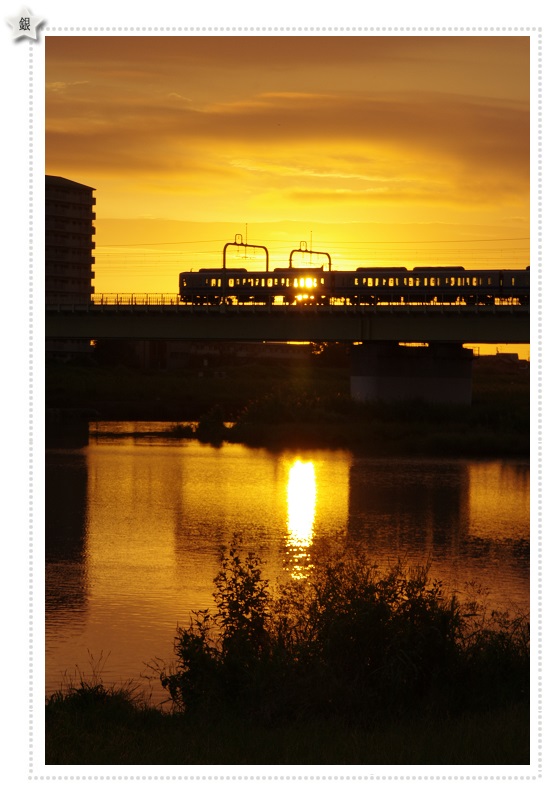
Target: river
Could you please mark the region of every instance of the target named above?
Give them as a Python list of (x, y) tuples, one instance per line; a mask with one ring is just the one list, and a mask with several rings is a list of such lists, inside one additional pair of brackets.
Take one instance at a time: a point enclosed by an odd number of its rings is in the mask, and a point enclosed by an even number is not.
[(491, 461), (363, 458), (344, 451), (299, 451), (278, 453), (227, 444), (217, 448), (194, 441), (155, 436), (108, 436), (102, 431), (157, 431), (161, 424), (99, 424), (84, 448), (48, 448), (46, 456), (46, 695), (96, 671), (107, 684), (136, 681), (150, 692), (154, 703), (166, 698), (147, 665), (157, 659), (171, 661), (176, 625), (187, 625), (191, 610), (210, 608), (220, 547), (230, 543), (234, 533), (241, 533), (245, 548), (256, 551), (264, 561), (264, 573), (273, 582), (285, 577), (303, 581), (326, 545), (341, 542), (370, 554), (373, 561), (384, 568), (399, 557), (411, 564), (431, 563), (431, 575), (461, 595), (484, 591), (491, 608), (529, 611), (529, 547), (530, 479), (528, 461)]

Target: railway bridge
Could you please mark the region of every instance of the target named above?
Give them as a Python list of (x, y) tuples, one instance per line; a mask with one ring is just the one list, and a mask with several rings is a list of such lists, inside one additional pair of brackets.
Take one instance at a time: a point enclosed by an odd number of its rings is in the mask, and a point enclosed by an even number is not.
[(503, 304), (481, 306), (444, 304), (355, 306), (349, 305), (247, 305), (187, 306), (180, 304), (176, 296), (160, 295), (95, 295), (93, 301), (81, 303), (46, 303), (45, 324), (45, 339), (125, 339), (241, 341), (281, 341), (346, 342), (352, 344), (351, 392), (354, 397), (363, 400), (386, 399), (419, 399), (466, 404), (471, 402), (471, 351), (463, 348), (465, 343), (524, 344), (530, 341), (530, 306)]

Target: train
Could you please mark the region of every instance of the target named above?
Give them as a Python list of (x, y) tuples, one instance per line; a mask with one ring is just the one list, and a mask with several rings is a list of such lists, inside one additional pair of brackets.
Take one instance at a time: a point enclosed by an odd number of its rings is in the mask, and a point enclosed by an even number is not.
[(497, 270), (468, 270), (460, 266), (424, 267), (359, 267), (352, 271), (326, 270), (322, 267), (287, 267), (257, 272), (249, 271), (245, 268), (203, 268), (196, 272), (183, 272), (179, 274), (179, 297), (181, 303), (189, 305), (245, 305), (249, 304), (302, 306), (325, 305), (370, 306), (387, 305), (463, 305), (482, 306), (502, 303), (525, 306), (529, 304), (530, 288), (530, 268)]
[[(528, 305), (530, 290), (530, 268), (497, 270), (467, 270), (463, 266), (369, 267), (358, 267), (354, 270), (333, 270), (330, 255), (325, 252), (308, 250), (306, 242), (290, 252), (288, 267), (269, 268), (269, 254), (266, 247), (243, 242), (242, 235), (237, 234), (234, 241), (224, 245), (222, 266), (217, 268), (202, 268), (196, 272), (183, 272), (179, 274), (179, 298), (181, 303), (189, 305), (243, 305), (247, 304), (301, 306), (343, 305), (351, 306), (406, 305), (459, 305), (482, 306), (503, 303), (518, 306)], [(264, 250), (267, 270), (254, 272), (242, 267), (226, 267), (226, 253), (229, 246)], [(313, 256), (326, 256), (329, 266), (293, 266), (293, 258), (296, 253)]]

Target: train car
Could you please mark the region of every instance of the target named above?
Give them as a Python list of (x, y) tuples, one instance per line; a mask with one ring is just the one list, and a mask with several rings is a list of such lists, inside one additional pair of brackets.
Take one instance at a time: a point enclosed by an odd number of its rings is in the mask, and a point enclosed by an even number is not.
[(414, 267), (414, 272), (421, 276), (423, 280), (423, 285), (429, 298), (427, 302), (436, 303), (447, 303), (461, 305), (492, 305), (499, 296), (499, 271), (487, 271), (467, 270), (462, 267)]
[(461, 266), (417, 266), (410, 270), (405, 267), (376, 268), (360, 267), (353, 272), (335, 273), (333, 296), (341, 302), (364, 305), (393, 304), (426, 305), (430, 304), (443, 305), (492, 305), (501, 295), (501, 271), (469, 271)]
[(203, 268), (196, 272), (181, 273), (179, 279), (179, 294), (181, 302), (188, 305), (214, 305), (225, 304), (269, 303), (273, 302), (270, 283), (266, 273), (255, 274), (243, 268)]
[(407, 267), (371, 268), (364, 268), (360, 267), (353, 271), (334, 271), (330, 283), (332, 297), (335, 301), (349, 305), (376, 305), (383, 302), (392, 303), (403, 302), (402, 298), (404, 293), (407, 271)]

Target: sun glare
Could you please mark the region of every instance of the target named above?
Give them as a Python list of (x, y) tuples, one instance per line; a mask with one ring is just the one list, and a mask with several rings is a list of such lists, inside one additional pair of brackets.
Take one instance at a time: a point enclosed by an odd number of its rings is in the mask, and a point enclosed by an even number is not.
[(309, 549), (313, 540), (313, 532), (316, 509), (316, 500), (317, 494), (315, 468), (313, 462), (307, 462), (297, 459), (290, 468), (287, 489), (287, 550), (291, 563), (291, 573), (294, 578), (305, 578), (310, 567), (310, 560)]

